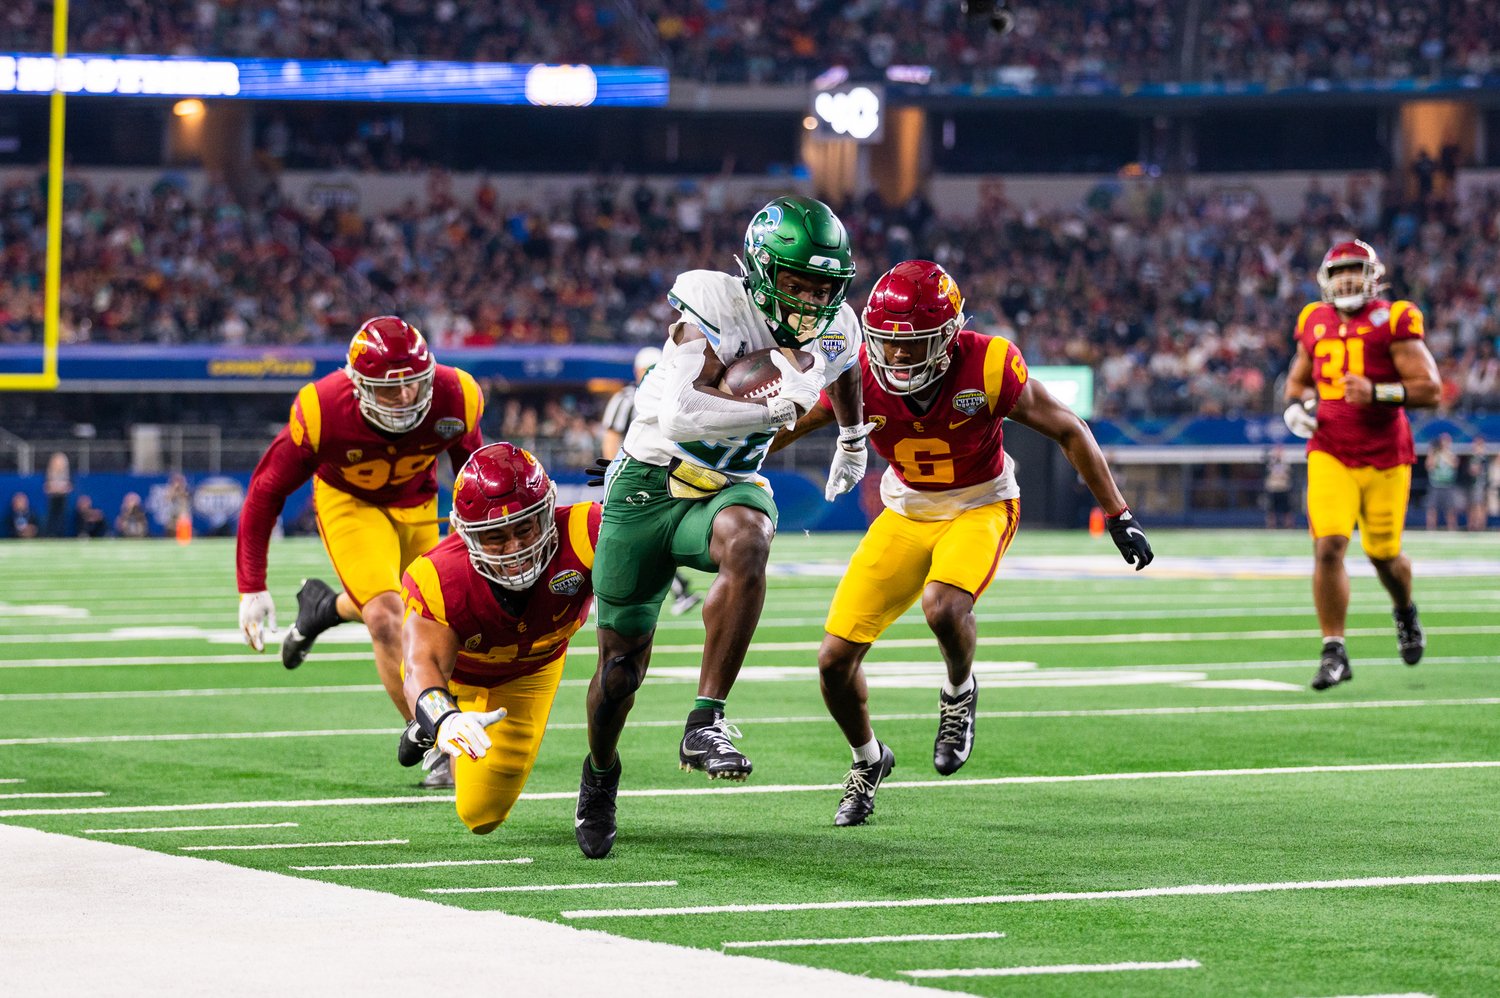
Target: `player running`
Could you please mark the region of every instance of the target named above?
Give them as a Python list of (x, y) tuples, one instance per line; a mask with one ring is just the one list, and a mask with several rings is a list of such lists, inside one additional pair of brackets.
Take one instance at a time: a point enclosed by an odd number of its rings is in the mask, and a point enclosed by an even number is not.
[[(636, 354), (633, 365), (635, 381), (623, 387), (611, 397), (605, 408), (601, 421), (603, 432), (601, 451), (606, 462), (612, 462), (617, 455), (636, 412), (635, 397), (640, 382), (648, 371), (661, 360), (662, 350), (656, 347), (642, 347)], [(671, 588), (673, 600), (671, 611), (674, 616), (680, 616), (701, 602), (702, 595), (694, 592), (684, 574), (679, 570), (674, 573)]]
[[(1124, 501), (1087, 425), (1031, 378), (1019, 350), (1003, 337), (989, 338), (966, 329), (959, 288), (939, 264), (919, 260), (900, 263), (876, 283), (862, 317), (866, 345), (859, 355), (865, 411), (873, 423), (873, 446), (890, 464), (881, 481), (882, 510), (860, 543), (832, 600), (818, 661), (824, 701), (850, 743), (854, 758), (833, 822), (840, 827), (863, 824), (873, 812), (876, 790), (895, 765), (894, 754), (872, 732), (862, 663), (873, 642), (920, 597), (925, 617), (938, 641), (948, 671), (940, 695), (940, 720), (932, 761), (939, 774), (952, 775), (969, 759), (975, 736), (977, 685), (971, 670), (977, 638), (974, 605), (987, 588), (1019, 524), (1019, 489), (1003, 448), (1002, 420), (1008, 417), (1057, 441), (1105, 511), (1110, 534), (1127, 562), (1142, 570), (1154, 557), (1150, 546)], [(778, 434), (774, 450), (828, 423), (833, 415), (822, 401), (791, 430)]]
[[(306, 579), (297, 595), (298, 617), (280, 645), (284, 667), (298, 668), (322, 632), (344, 621), (362, 620), (370, 630), (377, 671), (388, 694), (407, 721), (411, 718), (401, 682), (401, 574), (414, 558), (438, 544), (436, 456), (446, 450), (456, 470), (481, 446), (482, 393), (470, 374), (435, 362), (420, 331), (396, 316), (367, 320), (352, 338), (346, 367), (301, 389), (289, 419), (253, 472), (239, 521), (236, 563), (241, 627), (247, 645), (263, 651), (265, 628), (275, 629), (275, 606), (266, 586), (267, 541), (288, 497), (311, 478), (320, 536), (344, 590), (338, 593), (320, 579)], [(431, 786), (451, 786), (444, 766), (428, 778)]]
[(1305, 305), (1296, 323), (1297, 352), (1285, 387), (1285, 421), (1293, 433), (1309, 440), (1307, 510), (1314, 548), (1313, 594), (1324, 642), (1312, 688), (1322, 690), (1353, 678), (1343, 637), (1350, 591), (1343, 559), (1354, 527), (1358, 523), (1363, 548), (1391, 599), (1399, 652), (1408, 666), (1419, 663), (1426, 643), (1412, 596), (1411, 564), (1400, 549), (1415, 451), (1404, 406), (1436, 406), (1442, 387), (1435, 361), (1424, 344), (1423, 318), (1415, 304), (1378, 298), (1385, 269), (1372, 247), (1358, 240), (1336, 244), (1324, 257), (1317, 274), (1323, 300)]
[(592, 572), (602, 510), (596, 503), (556, 506), (556, 488), (534, 456), (506, 442), (479, 448), (455, 477), (451, 535), (408, 567), (403, 582), (407, 613), (402, 632), (405, 657), (405, 697), (415, 717), (401, 738), (397, 756), (404, 766), (452, 758), (458, 815), (475, 834), (488, 834), (505, 820), (523, 788), (536, 759), (563, 670), (568, 641), (588, 618), (592, 599)]
[[(765, 568), (778, 514), (769, 489), (758, 472), (776, 428), (794, 425), (826, 387), (846, 445), (836, 451), (826, 496), (847, 492), (863, 476), (866, 459), (856, 355), (860, 344), (859, 321), (844, 299), (855, 270), (848, 233), (828, 206), (807, 197), (776, 198), (757, 213), (745, 233), (743, 276), (695, 270), (679, 275), (667, 298), (681, 318), (671, 326), (661, 362), (646, 376), (636, 396), (637, 414), (608, 476), (595, 579), (598, 607), (599, 664), (587, 698), (590, 753), (584, 761), (575, 824), (579, 847), (591, 859), (607, 855), (616, 836), (615, 799), (622, 769), (616, 746), (636, 691), (645, 677), (660, 607), (678, 565), (719, 573), (703, 606), (705, 634), (698, 698), (686, 721), (678, 762), (713, 779), (744, 780), (753, 766), (731, 741), (739, 733), (724, 720), (724, 705), (759, 619), (765, 595)], [(716, 388), (726, 367), (749, 352), (778, 347), (805, 348), (816, 360), (806, 373), (779, 352), (769, 355), (782, 374), (777, 395), (743, 400)]]

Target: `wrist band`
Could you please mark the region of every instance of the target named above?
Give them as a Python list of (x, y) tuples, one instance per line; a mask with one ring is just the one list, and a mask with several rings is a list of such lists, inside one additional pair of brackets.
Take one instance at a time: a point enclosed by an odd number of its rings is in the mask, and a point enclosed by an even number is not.
[(1390, 383), (1376, 383), (1373, 387), (1373, 393), (1374, 401), (1378, 403), (1397, 405), (1403, 405), (1407, 397), (1407, 392), (1403, 382), (1392, 382)]
[(838, 438), (840, 446), (847, 451), (856, 451), (866, 449), (866, 441), (868, 432), (863, 424), (852, 426), (841, 426)]
[(416, 719), (427, 737), (436, 739), (439, 725), (446, 716), (459, 712), (459, 707), (447, 689), (440, 687), (432, 687), (423, 691), (417, 699), (415, 707)]
[(766, 400), (771, 419), (771, 425), (792, 428), (798, 420), (795, 404), (789, 399), (779, 396)]

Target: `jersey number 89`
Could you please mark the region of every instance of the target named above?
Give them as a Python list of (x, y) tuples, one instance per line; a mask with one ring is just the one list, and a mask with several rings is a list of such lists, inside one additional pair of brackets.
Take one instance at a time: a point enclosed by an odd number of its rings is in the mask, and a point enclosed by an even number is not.
[(411, 480), (433, 463), (435, 456), (418, 454), (397, 459), (394, 464), (386, 459), (375, 459), (342, 468), (342, 472), (347, 481), (359, 488), (372, 491), (378, 490), (387, 485), (399, 485)]

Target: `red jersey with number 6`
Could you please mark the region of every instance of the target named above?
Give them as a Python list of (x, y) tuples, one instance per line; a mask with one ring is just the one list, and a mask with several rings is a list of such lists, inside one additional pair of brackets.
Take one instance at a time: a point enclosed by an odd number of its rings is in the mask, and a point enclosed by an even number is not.
[(337, 371), (303, 387), (292, 406), (290, 417), (257, 466), (250, 481), (238, 528), (237, 573), (240, 593), (265, 590), (266, 545), (286, 499), (314, 475), (333, 487), (371, 504), (388, 507), (421, 506), (437, 494), (436, 456), (447, 451), (455, 472), (483, 442), (479, 424), (483, 409), (482, 394), (472, 375), (452, 367), (436, 365), (430, 407), (420, 424), (400, 436), (377, 430), (362, 415), (354, 385), (344, 371)]
[(1423, 319), (1420, 310), (1410, 302), (1375, 299), (1347, 318), (1329, 303), (1315, 302), (1305, 306), (1298, 318), (1294, 336), (1312, 359), (1314, 382), (1318, 392), (1317, 429), (1307, 446), (1308, 452), (1323, 451), (1347, 466), (1386, 469), (1414, 462), (1415, 455), (1409, 423), (1403, 407), (1380, 403), (1357, 404), (1346, 401), (1340, 379), (1346, 374), (1360, 375), (1376, 383), (1401, 380), (1391, 353), (1392, 342), (1423, 339)]
[(432, 550), (412, 562), (402, 581), (407, 613), (417, 613), (456, 632), (460, 647), (452, 679), (470, 686), (493, 687), (535, 672), (565, 653), (568, 641), (587, 619), (592, 603), (592, 569), (603, 509), (594, 502), (558, 507), (554, 515), (559, 537), (557, 551), (537, 582), (524, 593), (524, 602), (507, 610), (494, 594), (496, 588), (474, 569), (462, 537), (453, 533)]
[(907, 399), (884, 391), (872, 373), (867, 356), (868, 344), (861, 348), (860, 359), (863, 381), (863, 400), (866, 419), (880, 424), (869, 437), (876, 451), (889, 462), (899, 480), (912, 489), (925, 492), (951, 491), (998, 479), (1005, 467), (1002, 422), (1014, 407), (1028, 376), (1025, 361), (1015, 346), (1003, 337), (988, 337), (966, 329), (957, 334), (951, 346), (951, 362), (942, 379), (938, 395), (923, 413), (915, 411)]

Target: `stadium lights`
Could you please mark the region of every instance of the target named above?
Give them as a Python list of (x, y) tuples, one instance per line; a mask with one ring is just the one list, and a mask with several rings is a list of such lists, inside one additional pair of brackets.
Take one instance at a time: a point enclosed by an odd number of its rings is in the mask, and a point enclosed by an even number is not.
[(835, 133), (859, 140), (872, 139), (881, 128), (882, 101), (880, 96), (869, 87), (857, 86), (845, 92), (833, 93), (820, 93), (815, 97), (813, 108), (817, 116), (829, 125)]
[(202, 101), (194, 98), (178, 101), (173, 107), (173, 113), (180, 117), (191, 117), (202, 115), (205, 111), (205, 106)]
[(67, 57), (60, 60), (47, 56), (0, 56), (0, 92), (47, 93), (57, 90), (66, 93), (145, 95), (236, 96), (240, 90), (239, 66), (230, 60), (153, 59), (94, 56)]
[(818, 127), (818, 119), (810, 114), (804, 118), (802, 123), (804, 128), (809, 131), (815, 131)]
[(849, 69), (842, 65), (834, 65), (815, 78), (812, 83), (814, 90), (827, 90), (838, 86), (846, 81), (849, 76)]
[(926, 85), (931, 82), (934, 72), (933, 67), (922, 65), (893, 65), (886, 68), (886, 78), (893, 82)]

